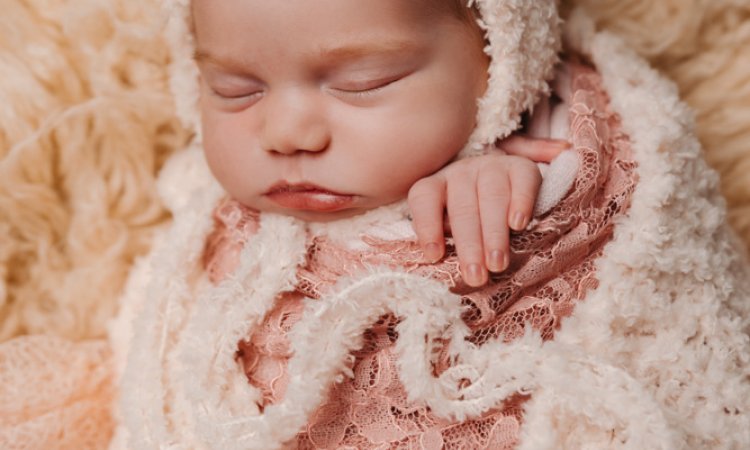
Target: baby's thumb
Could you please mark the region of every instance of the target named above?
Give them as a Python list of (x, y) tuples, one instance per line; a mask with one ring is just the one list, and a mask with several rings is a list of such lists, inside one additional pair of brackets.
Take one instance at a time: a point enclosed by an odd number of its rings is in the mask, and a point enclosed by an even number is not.
[(511, 155), (525, 157), (535, 162), (549, 162), (556, 158), (562, 151), (569, 149), (571, 145), (568, 141), (553, 139), (547, 139), (533, 138), (518, 134), (514, 134), (500, 142), (497, 147)]

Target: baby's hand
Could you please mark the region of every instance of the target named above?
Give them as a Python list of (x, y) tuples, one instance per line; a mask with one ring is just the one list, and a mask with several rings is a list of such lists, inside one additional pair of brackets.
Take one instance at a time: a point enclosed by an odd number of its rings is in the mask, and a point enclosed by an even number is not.
[[(508, 154), (499, 151), (481, 156), (460, 160), (449, 165), (432, 175), (416, 182), (409, 191), (408, 200), (412, 215), (414, 228), (426, 258), (431, 262), (436, 262), (442, 258), (445, 250), (444, 229), (449, 228), (454, 240), (463, 278), (470, 286), (480, 286), (487, 282), (488, 276), (487, 271), (500, 272), (507, 268), (509, 261), (509, 227), (517, 231), (523, 230), (529, 223), (542, 179), (535, 162), (549, 162), (571, 145), (564, 141), (536, 139), (515, 135), (503, 141), (499, 147)], [(447, 220), (444, 225), (444, 212), (447, 208)]]

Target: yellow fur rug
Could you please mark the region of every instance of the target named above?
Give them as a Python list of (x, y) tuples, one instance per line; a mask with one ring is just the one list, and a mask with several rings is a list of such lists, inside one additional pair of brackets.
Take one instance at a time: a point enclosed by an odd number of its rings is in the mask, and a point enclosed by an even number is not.
[[(116, 311), (116, 300), (132, 262), (149, 249), (151, 233), (169, 219), (156, 197), (154, 179), (169, 154), (183, 147), (189, 137), (175, 118), (165, 72), (170, 56), (159, 32), (163, 22), (157, 0), (75, 0), (5, 0), (0, 18), (0, 203), (0, 342), (21, 334), (50, 333), (75, 340), (102, 337), (106, 321)], [(750, 248), (750, 4), (742, 0), (579, 0), (603, 26), (623, 35), (637, 50), (677, 83), (684, 98), (695, 108), (700, 133), (710, 163), (719, 170), (730, 209), (729, 219)]]
[(46, 0), (5, 0), (0, 18), (0, 100), (0, 277), (0, 341), (20, 334), (48, 332), (75, 339), (102, 336), (106, 319), (114, 315), (116, 296), (135, 257), (147, 251), (152, 230), (167, 218), (155, 195), (154, 178), (165, 158), (187, 140), (173, 113), (165, 75), (169, 54), (159, 35), (161, 22), (156, 1)]

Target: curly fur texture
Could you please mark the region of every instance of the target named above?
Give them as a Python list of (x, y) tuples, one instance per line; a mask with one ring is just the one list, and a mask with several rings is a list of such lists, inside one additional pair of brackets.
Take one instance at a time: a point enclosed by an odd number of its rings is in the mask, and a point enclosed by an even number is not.
[(652, 1), (630, 0), (576, 0), (572, 2), (584, 6), (596, 20), (599, 27), (609, 29), (620, 35), (655, 67), (677, 83), (681, 97), (696, 111), (697, 133), (704, 147), (706, 159), (721, 175), (722, 192), (728, 201), (729, 221), (744, 240), (746, 247), (750, 249), (750, 64), (750, 3), (743, 0), (664, 0)]
[[(150, 248), (153, 229), (170, 219), (157, 197), (154, 178), (167, 156), (184, 145), (188, 136), (175, 117), (166, 79), (170, 55), (160, 33), (162, 25), (158, 1), (82, 0), (72, 3), (59, 0), (11, 0), (4, 2), (0, 23), (0, 71), (4, 76), (0, 88), (0, 293), (0, 341), (19, 335), (46, 332), (76, 340), (104, 335), (104, 322), (116, 311), (115, 299), (134, 260)], [(600, 27), (616, 31), (663, 72), (677, 81), (682, 95), (697, 112), (698, 131), (710, 163), (721, 172), (723, 191), (729, 202), (729, 219), (750, 248), (750, 70), (743, 61), (750, 60), (750, 5), (740, 0), (657, 0), (575, 0), (591, 12)]]
[(161, 24), (157, 2), (123, 2), (88, 0), (71, 2), (57, 1), (4, 1), (0, 21), (0, 72), (4, 75), (0, 90), (0, 291), (0, 342), (19, 334), (49, 333), (74, 339), (103, 336), (105, 322), (116, 310), (115, 299), (135, 258), (149, 248), (153, 230), (168, 218), (155, 194), (155, 176), (164, 160), (176, 149), (183, 147), (187, 136), (175, 118), (164, 71), (170, 56), (160, 37)]

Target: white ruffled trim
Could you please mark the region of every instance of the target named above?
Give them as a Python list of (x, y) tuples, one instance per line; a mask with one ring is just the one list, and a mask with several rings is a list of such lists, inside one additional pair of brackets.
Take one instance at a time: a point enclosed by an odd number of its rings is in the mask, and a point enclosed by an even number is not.
[[(179, 355), (180, 365), (175, 365), (175, 396), (184, 400), (191, 417), (185, 424), (188, 428), (175, 430), (175, 439), (196, 431), (198, 441), (208, 448), (244, 448), (225, 423), (239, 417), (257, 416), (260, 412), (257, 407), (261, 397), (260, 392), (250, 384), (235, 359), (238, 342), (246, 338), (251, 330), (260, 325), (280, 292), (294, 290), (297, 268), (304, 263), (307, 252), (304, 224), (289, 217), (264, 214), (261, 218), (260, 229), (257, 235), (242, 252), (239, 267), (235, 274), (215, 287), (210, 287), (196, 297), (194, 312), (185, 327), (184, 339), (176, 345), (175, 353)], [(245, 442), (244, 449), (251, 445)], [(267, 446), (257, 448), (273, 448)]]

